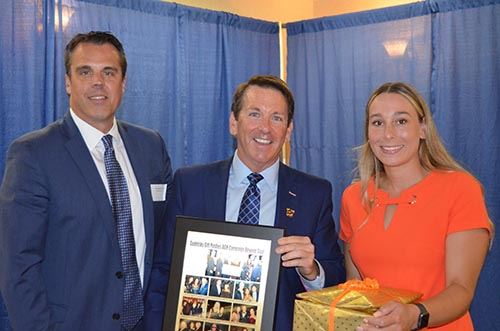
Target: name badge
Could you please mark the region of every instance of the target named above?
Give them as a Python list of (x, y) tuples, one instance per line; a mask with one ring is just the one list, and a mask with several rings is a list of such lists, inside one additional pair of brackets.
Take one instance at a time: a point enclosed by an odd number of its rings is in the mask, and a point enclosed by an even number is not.
[(166, 200), (167, 184), (151, 184), (150, 186), (151, 188), (152, 200), (155, 201), (164, 201)]

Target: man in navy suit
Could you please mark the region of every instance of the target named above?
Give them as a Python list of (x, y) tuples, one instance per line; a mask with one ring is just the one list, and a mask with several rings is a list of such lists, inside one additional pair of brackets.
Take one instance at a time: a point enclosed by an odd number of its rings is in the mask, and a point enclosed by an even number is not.
[[(173, 222), (176, 214), (236, 222), (244, 193), (250, 183), (247, 177), (250, 173), (258, 173), (264, 177), (257, 185), (260, 190), (260, 203), (259, 224), (285, 228), (287, 236), (279, 239), (276, 253), (281, 255), (282, 263), (276, 307), (274, 331), (288, 331), (292, 330), (294, 299), (296, 294), (311, 289), (317, 289), (339, 283), (345, 279), (343, 258), (339, 248), (332, 213), (332, 188), (329, 181), (294, 170), (279, 161), (279, 156), (285, 142), (289, 140), (293, 127), (294, 99), (285, 82), (275, 76), (254, 76), (247, 82), (240, 85), (234, 94), (230, 117), (230, 131), (237, 141), (237, 150), (230, 159), (206, 165), (182, 168), (175, 173), (172, 197), (176, 206), (169, 211), (169, 222)], [(165, 294), (172, 232), (161, 235), (153, 269), (150, 288), (155, 290), (147, 294), (150, 306), (146, 320), (155, 320), (160, 324)], [(158, 326), (150, 329), (156, 330)]]
[[(66, 73), (65, 80), (66, 91), (69, 96), (70, 111), (61, 119), (40, 130), (32, 132), (17, 139), (9, 148), (5, 174), (0, 191), (0, 288), (14, 330), (144, 330), (141, 313), (136, 313), (132, 325), (124, 323), (124, 286), (133, 272), (136, 277), (137, 301), (143, 306), (143, 289), (147, 288), (153, 257), (153, 246), (166, 217), (168, 187), (171, 182), (170, 160), (162, 138), (157, 132), (114, 119), (125, 88), (127, 63), (122, 45), (111, 33), (91, 32), (77, 35), (66, 45), (65, 56)], [(111, 207), (123, 199), (127, 199), (127, 230), (130, 236), (127, 244), (133, 256), (128, 259), (136, 268), (131, 272), (122, 265), (122, 240), (118, 239), (116, 211)], [(112, 200), (107, 160), (105, 155), (110, 149), (114, 151), (114, 166), (119, 163), (122, 194), (117, 200)], [(105, 146), (103, 138), (107, 134), (112, 144)]]
[(222, 291), (222, 280), (220, 279), (212, 279), (212, 283), (210, 287), (209, 295), (212, 296), (220, 296)]
[(255, 265), (252, 270), (251, 277), (251, 281), (258, 282), (260, 282), (261, 278), (261, 267), (262, 269), (261, 260), (261, 256), (258, 258), (260, 259), (255, 261)]
[(244, 290), (245, 286), (244, 282), (238, 282), (238, 286), (236, 290), (235, 289), (234, 299), (239, 300), (243, 300), (244, 296)]

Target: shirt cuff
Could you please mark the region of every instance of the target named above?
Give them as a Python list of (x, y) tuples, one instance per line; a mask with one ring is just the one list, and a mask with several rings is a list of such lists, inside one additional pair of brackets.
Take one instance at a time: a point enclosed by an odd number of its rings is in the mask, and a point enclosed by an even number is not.
[(322, 289), (324, 287), (325, 281), (325, 274), (324, 270), (319, 262), (315, 258), (315, 261), (317, 264), (319, 268), (319, 275), (313, 280), (309, 280), (303, 277), (300, 273), (298, 269), (297, 267), (296, 270), (304, 287), (307, 291)]

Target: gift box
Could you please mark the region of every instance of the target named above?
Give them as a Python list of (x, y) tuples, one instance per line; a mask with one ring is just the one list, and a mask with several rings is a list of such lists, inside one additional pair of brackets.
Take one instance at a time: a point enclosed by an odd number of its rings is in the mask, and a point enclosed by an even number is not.
[(295, 301), (293, 331), (351, 331), (356, 329), (356, 327), (362, 324), (364, 318), (371, 316), (376, 310), (389, 301), (399, 301), (403, 303), (410, 303), (419, 299), (421, 294), (413, 291), (383, 287), (380, 287), (377, 281), (368, 278), (362, 281), (358, 280), (351, 280), (347, 282), (333, 287), (325, 288), (321, 290), (306, 292), (298, 294)]

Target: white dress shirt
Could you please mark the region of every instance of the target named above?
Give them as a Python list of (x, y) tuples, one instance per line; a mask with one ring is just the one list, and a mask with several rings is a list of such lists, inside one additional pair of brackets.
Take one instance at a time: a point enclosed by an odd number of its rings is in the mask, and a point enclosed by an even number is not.
[(79, 130), (91, 155), (108, 194), (111, 204), (111, 201), (104, 160), (104, 154), (105, 148), (101, 139), (105, 135), (109, 134), (113, 136), (113, 146), (116, 158), (126, 179), (130, 199), (136, 255), (141, 281), (144, 285), (144, 265), (146, 246), (145, 233), (142, 202), (139, 187), (122, 139), (121, 138), (115, 119), (112, 127), (108, 133), (104, 134), (100, 131), (81, 119), (70, 109), (70, 113), (72, 118)]
[[(226, 200), (226, 210), (225, 219), (229, 222), (237, 222), (239, 211), (243, 196), (249, 184), (247, 177), (252, 171), (238, 158), (238, 150), (236, 150), (232, 162), (229, 173), (228, 186)], [(260, 195), (261, 199), (260, 204), (259, 225), (274, 226), (275, 220), (277, 201), (278, 182), (279, 174), (279, 159), (273, 164), (259, 173), (264, 177), (256, 184), (260, 190)], [(305, 278), (297, 271), (306, 290), (311, 290), (323, 288), (325, 281), (324, 271), (320, 263), (316, 260), (320, 270), (319, 275), (315, 280), (309, 280)]]

